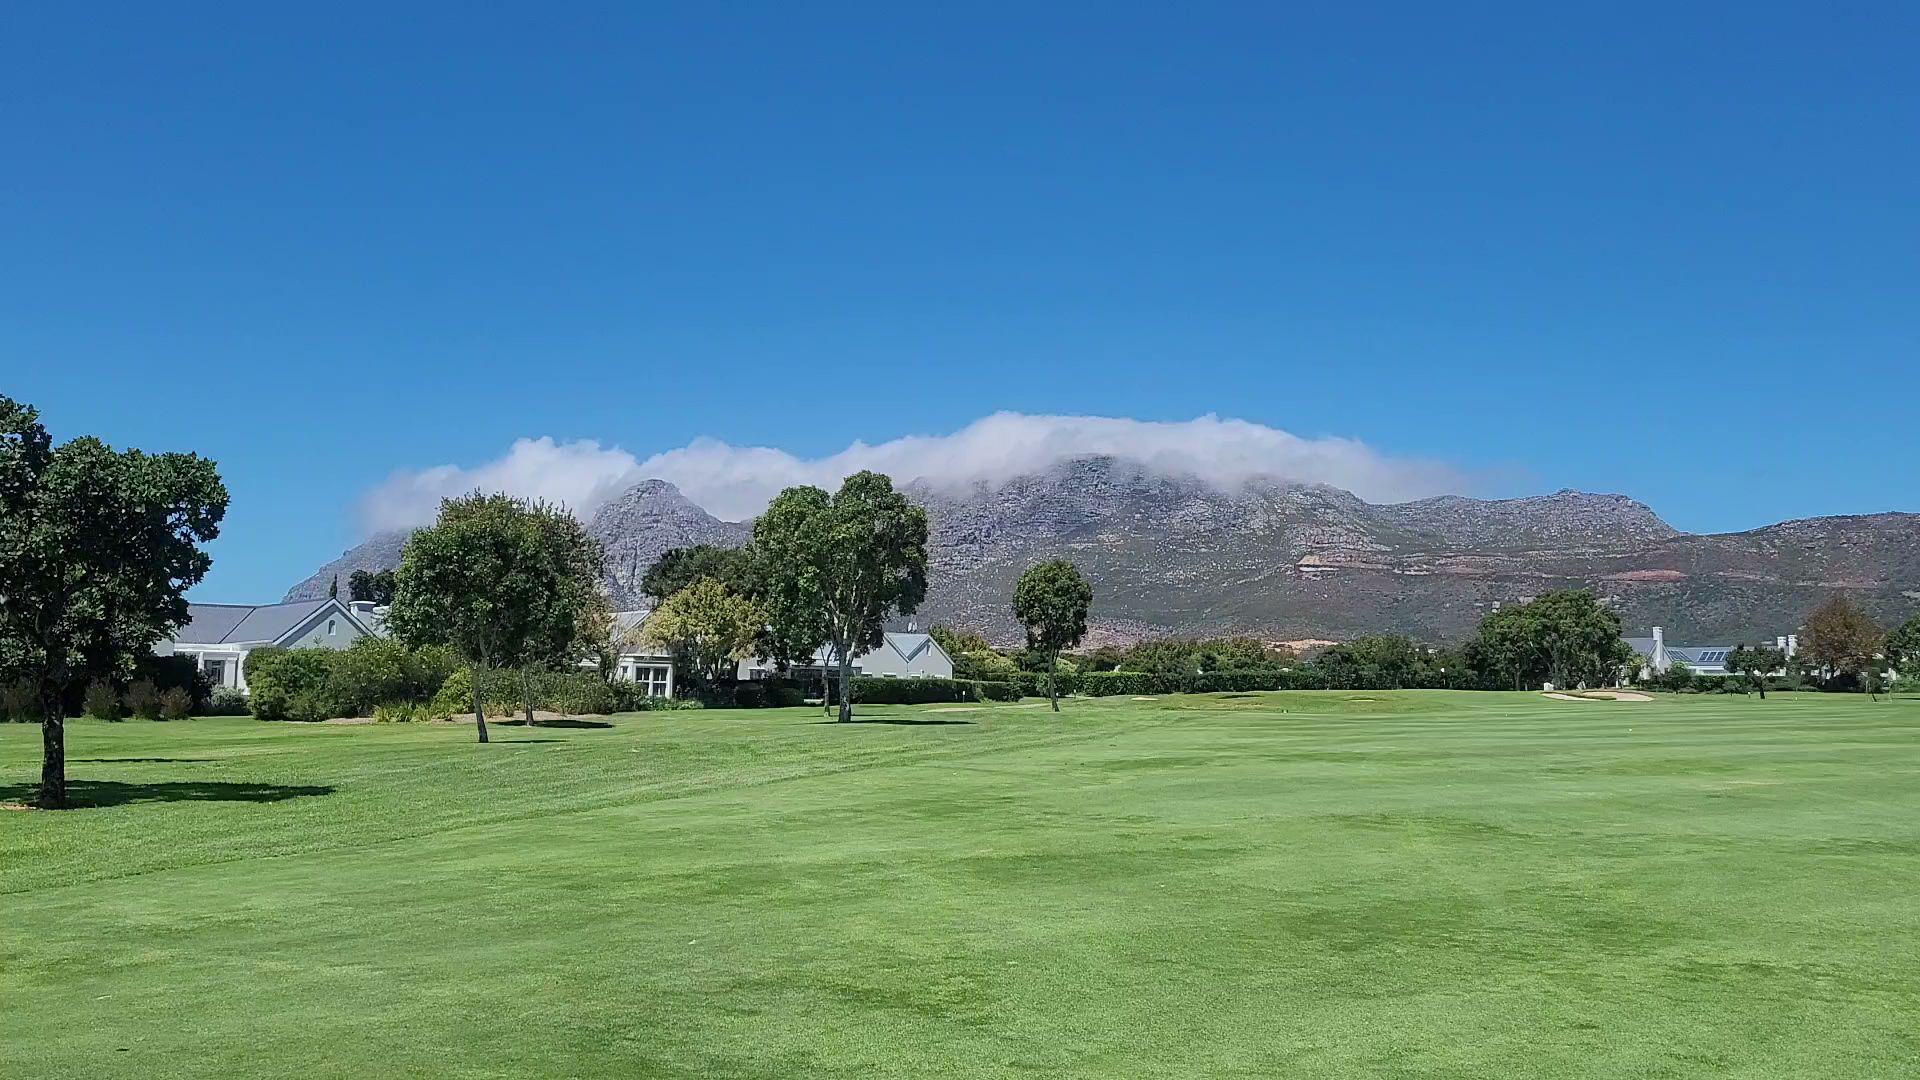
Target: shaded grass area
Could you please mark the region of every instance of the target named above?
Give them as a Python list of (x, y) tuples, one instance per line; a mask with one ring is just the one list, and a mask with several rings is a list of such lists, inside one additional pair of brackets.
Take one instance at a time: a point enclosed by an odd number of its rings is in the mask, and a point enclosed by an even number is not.
[[(993, 707), (951, 716), (916, 707), (873, 707), (866, 725), (820, 724), (817, 710), (635, 714), (601, 728), (504, 730), (485, 748), (457, 726), (275, 726), (244, 720), (74, 725), (74, 791), (103, 796), (84, 810), (0, 814), (6, 996), (0, 1075), (33, 1076), (1698, 1076), (1895, 1076), (1919, 1059), (1920, 703), (1803, 694), (1595, 705), (1489, 693), (1298, 693), (1068, 703), (1064, 713)], [(36, 771), (37, 728), (0, 728), (0, 779), (23, 791)]]

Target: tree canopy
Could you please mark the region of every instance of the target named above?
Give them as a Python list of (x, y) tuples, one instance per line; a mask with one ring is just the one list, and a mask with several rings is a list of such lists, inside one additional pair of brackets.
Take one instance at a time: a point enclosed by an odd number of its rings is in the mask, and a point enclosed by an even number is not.
[(1071, 561), (1056, 559), (1039, 563), (1027, 568), (1018, 579), (1012, 598), (1013, 615), (1025, 628), (1028, 649), (1045, 657), (1049, 702), (1054, 711), (1058, 712), (1057, 669), (1060, 651), (1077, 646), (1084, 639), (1092, 597), (1091, 587)]
[(0, 395), (0, 659), (37, 687), (43, 719), (42, 806), (58, 807), (66, 804), (64, 725), (67, 693), (88, 679), (125, 676), (154, 643), (187, 619), (184, 592), (203, 578), (212, 560), (199, 546), (217, 537), (229, 497), (213, 463), (194, 454), (117, 451), (94, 437), (80, 437), (55, 448), (35, 409)]
[(926, 594), (927, 524), (925, 513), (893, 489), (889, 477), (864, 470), (847, 478), (835, 494), (807, 485), (782, 491), (755, 522), (752, 543), (758, 553), (766, 610), (775, 628), (803, 619), (817, 619), (822, 642), (830, 646), (838, 668), (839, 720), (851, 721), (850, 675), (853, 657), (880, 645), (888, 617), (915, 612)]
[(1518, 689), (1548, 681), (1563, 687), (1584, 684), (1596, 686), (1619, 680), (1632, 659), (1632, 651), (1622, 638), (1620, 619), (1585, 590), (1561, 590), (1549, 592), (1528, 603), (1496, 611), (1485, 617), (1468, 649), (1474, 663), (1494, 679)]
[(473, 701), (479, 742), (488, 741), (477, 670), (492, 667), (521, 668), (562, 662), (581, 648), (582, 628), (591, 623), (602, 559), (598, 545), (572, 517), (560, 509), (507, 496), (475, 494), (443, 502), (436, 524), (415, 532), (404, 547), (388, 623), (397, 637), (412, 645), (446, 645), (476, 670)]
[(1867, 683), (1871, 683), (1875, 657), (1885, 639), (1882, 629), (1845, 593), (1836, 593), (1808, 615), (1798, 654), (1803, 661), (1824, 669), (1831, 675), (1856, 677)]
[(352, 601), (370, 602), (383, 606), (392, 604), (395, 587), (395, 571), (388, 569), (376, 572), (360, 569), (352, 572), (349, 577), (349, 596)]
[(1915, 614), (1887, 635), (1882, 647), (1889, 662), (1899, 673), (1910, 678), (1920, 678), (1920, 614)]
[(726, 585), (742, 596), (752, 596), (757, 591), (753, 582), (754, 558), (747, 549), (704, 544), (667, 550), (655, 560), (642, 577), (641, 590), (658, 604), (700, 579), (711, 579)]
[(645, 641), (669, 648), (696, 685), (711, 686), (730, 678), (735, 662), (753, 654), (755, 643), (765, 623), (765, 614), (757, 604), (717, 580), (702, 577), (670, 595), (647, 619), (642, 633)]

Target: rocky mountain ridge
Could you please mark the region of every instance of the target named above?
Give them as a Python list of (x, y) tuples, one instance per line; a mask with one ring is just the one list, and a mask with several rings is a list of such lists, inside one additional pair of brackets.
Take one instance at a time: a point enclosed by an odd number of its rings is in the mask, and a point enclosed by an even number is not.
[[(1076, 561), (1095, 586), (1097, 630), (1108, 640), (1162, 633), (1248, 632), (1284, 641), (1398, 631), (1429, 641), (1459, 640), (1490, 610), (1559, 587), (1592, 587), (1619, 611), (1628, 628), (1665, 625), (1672, 640), (1755, 640), (1789, 632), (1827, 593), (1844, 588), (1887, 621), (1920, 608), (1920, 514), (1881, 514), (1791, 521), (1739, 534), (1693, 535), (1677, 531), (1630, 497), (1569, 491), (1519, 499), (1483, 500), (1452, 496), (1378, 506), (1337, 488), (1272, 480), (1224, 490), (1192, 477), (1166, 476), (1116, 458), (1078, 459), (1000, 484), (950, 493), (911, 483), (902, 489), (930, 514), (930, 593), (920, 618), (982, 631), (998, 641), (1018, 637), (1006, 607), (1014, 578), (1033, 560), (1063, 555)], [(594, 514), (588, 528), (608, 548), (609, 594), (620, 607), (643, 605), (637, 583), (651, 561), (668, 548), (697, 543), (744, 544), (751, 525), (717, 519), (662, 480), (639, 484)], [(385, 533), (344, 554), (289, 592), (289, 598), (323, 595), (334, 574), (396, 565), (403, 536)]]

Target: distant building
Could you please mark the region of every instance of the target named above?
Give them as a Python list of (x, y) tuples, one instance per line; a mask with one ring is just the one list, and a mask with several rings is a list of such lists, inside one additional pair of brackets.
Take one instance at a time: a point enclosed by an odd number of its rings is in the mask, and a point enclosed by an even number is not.
[[(854, 655), (852, 665), (853, 674), (866, 677), (895, 678), (953, 678), (953, 659), (929, 634), (915, 631), (890, 632), (885, 632), (881, 644), (871, 651)], [(823, 668), (837, 673), (838, 661), (830, 647), (821, 647), (808, 664), (792, 666), (788, 674), (797, 679), (818, 679)], [(776, 672), (770, 663), (749, 659), (741, 662), (737, 677), (744, 680), (771, 678)]]
[(671, 654), (657, 646), (643, 643), (643, 626), (652, 613), (650, 608), (613, 613), (612, 638), (618, 643), (618, 657), (614, 677), (619, 680), (643, 684), (649, 697), (671, 697), (673, 693), (673, 666)]
[[(1642, 658), (1642, 670), (1658, 674), (1667, 672), (1676, 661), (1684, 664), (1697, 675), (1726, 675), (1731, 673), (1726, 665), (1735, 645), (1670, 645), (1665, 642), (1663, 627), (1652, 627), (1652, 637), (1628, 637), (1623, 640)], [(1774, 646), (1790, 658), (1797, 652), (1797, 635), (1788, 635), (1775, 638)]]
[(188, 621), (168, 640), (155, 644), (155, 654), (192, 657), (212, 687), (247, 690), (243, 664), (249, 652), (262, 647), (313, 647), (343, 649), (359, 638), (382, 635), (383, 625), (369, 603), (359, 612), (336, 598), (263, 605), (188, 604)]

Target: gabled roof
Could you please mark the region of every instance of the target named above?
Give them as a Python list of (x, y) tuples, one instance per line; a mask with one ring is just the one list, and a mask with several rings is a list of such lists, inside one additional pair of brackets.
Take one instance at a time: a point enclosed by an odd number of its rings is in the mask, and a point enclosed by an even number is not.
[(188, 604), (189, 621), (175, 632), (173, 639), (176, 643), (194, 645), (233, 644), (271, 644), (297, 630), (318, 612), (331, 606), (357, 625), (361, 624), (334, 598), (264, 605)]
[(931, 635), (923, 633), (889, 632), (884, 635), (886, 644), (893, 648), (904, 660), (911, 664), (931, 647), (936, 647)]

